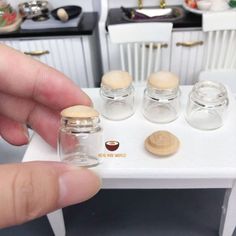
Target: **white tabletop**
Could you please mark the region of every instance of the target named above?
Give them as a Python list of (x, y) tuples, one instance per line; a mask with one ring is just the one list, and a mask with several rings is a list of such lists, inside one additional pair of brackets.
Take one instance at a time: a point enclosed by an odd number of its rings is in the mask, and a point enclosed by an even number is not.
[[(193, 128), (185, 121), (184, 112), (187, 100), (187, 96), (191, 88), (190, 86), (183, 86), (181, 90), (182, 111), (180, 117), (176, 120), (168, 124), (155, 124), (148, 121), (144, 118), (141, 112), (141, 101), (143, 93), (143, 88), (136, 89), (136, 100), (137, 106), (136, 113), (131, 117), (123, 121), (110, 121), (101, 117), (104, 136), (104, 141), (111, 140), (116, 140), (120, 142), (120, 146), (118, 150), (114, 152), (110, 152), (105, 149), (103, 153), (107, 157), (101, 157), (101, 163), (96, 167), (91, 168), (99, 173), (104, 180), (109, 179), (206, 179), (232, 179), (236, 178), (236, 103), (231, 93), (229, 99), (229, 112), (224, 126), (216, 130), (210, 131), (203, 131)], [(144, 139), (153, 132), (159, 130), (167, 130), (173, 133), (180, 139), (181, 145), (179, 151), (172, 156), (165, 158), (158, 158), (147, 152), (144, 148)], [(35, 133), (28, 148), (23, 161), (38, 160), (58, 160), (56, 151), (47, 144)], [(95, 108), (99, 111), (100, 104), (99, 89), (84, 89), (93, 100)], [(108, 154), (113, 154), (110, 158)]]

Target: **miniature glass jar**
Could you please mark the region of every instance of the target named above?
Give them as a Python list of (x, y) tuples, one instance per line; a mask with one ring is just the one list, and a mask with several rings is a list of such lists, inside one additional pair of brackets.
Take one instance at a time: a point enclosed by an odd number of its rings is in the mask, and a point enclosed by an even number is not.
[(102, 99), (102, 105), (101, 110), (104, 117), (111, 120), (122, 120), (128, 118), (134, 114), (134, 89), (132, 85), (132, 78), (128, 72), (122, 71), (112, 71), (105, 74), (102, 78), (100, 91), (100, 95)]
[(174, 120), (178, 117), (180, 108), (180, 96), (179, 83), (179, 79), (174, 73), (161, 71), (160, 72), (154, 73), (149, 76), (146, 89), (144, 90), (144, 94), (142, 108), (144, 116), (151, 122), (160, 123), (166, 123), (170, 122)]
[(61, 161), (76, 165), (77, 166), (90, 167), (99, 164), (98, 155), (102, 148), (102, 130), (100, 124), (99, 113), (91, 107), (83, 106), (77, 105), (79, 106), (74, 106), (64, 109), (61, 113), (61, 126), (59, 131), (58, 140), (58, 151)]
[(186, 119), (190, 125), (196, 128), (203, 130), (213, 130), (218, 128), (223, 125), (228, 105), (228, 98), (227, 91), (224, 85), (220, 83), (211, 81), (204, 80), (195, 84), (191, 92), (190, 91), (186, 112)]

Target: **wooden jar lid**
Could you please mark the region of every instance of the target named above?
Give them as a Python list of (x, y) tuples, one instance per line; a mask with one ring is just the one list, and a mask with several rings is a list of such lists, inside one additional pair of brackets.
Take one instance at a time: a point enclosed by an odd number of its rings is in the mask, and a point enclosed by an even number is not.
[(87, 106), (80, 105), (76, 105), (67, 108), (61, 111), (61, 115), (62, 117), (71, 118), (91, 118), (98, 117), (99, 115), (99, 114), (94, 108)]
[(153, 73), (151, 74), (148, 79), (148, 84), (152, 87), (156, 89), (161, 89), (159, 90), (166, 89), (172, 89), (177, 88), (179, 84), (179, 80), (178, 76), (170, 72), (164, 71), (159, 71), (161, 72)]
[(131, 76), (128, 72), (124, 71), (111, 71), (103, 75), (101, 84), (111, 89), (120, 89), (127, 88), (131, 85), (132, 81), (132, 77)]
[(179, 148), (180, 143), (178, 138), (174, 135), (171, 133), (167, 131), (157, 131), (150, 135), (145, 141), (145, 146), (146, 150), (150, 152), (155, 155), (160, 156), (168, 156), (173, 154), (176, 153)]

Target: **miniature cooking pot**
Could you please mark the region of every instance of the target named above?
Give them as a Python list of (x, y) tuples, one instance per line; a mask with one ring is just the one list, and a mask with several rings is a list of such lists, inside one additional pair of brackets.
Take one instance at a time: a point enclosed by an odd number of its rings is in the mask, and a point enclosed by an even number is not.
[(42, 15), (46, 15), (49, 11), (49, 5), (48, 1), (38, 1), (32, 0), (34, 1), (25, 2), (21, 3), (18, 5), (19, 11), (22, 17), (27, 18), (32, 18), (37, 17)]

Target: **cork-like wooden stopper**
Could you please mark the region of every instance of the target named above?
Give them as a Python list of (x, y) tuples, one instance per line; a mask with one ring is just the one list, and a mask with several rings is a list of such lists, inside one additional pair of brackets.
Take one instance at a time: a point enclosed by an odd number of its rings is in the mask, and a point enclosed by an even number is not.
[(170, 72), (163, 71), (159, 71), (161, 72), (153, 73), (151, 74), (148, 79), (148, 84), (152, 87), (156, 89), (173, 89), (177, 88), (179, 84), (179, 80), (178, 76)]
[(169, 156), (177, 152), (178, 148), (179, 150), (180, 143), (179, 139), (174, 135), (171, 133), (167, 131), (157, 131), (150, 135), (145, 141), (145, 146), (146, 150), (155, 155), (160, 157)]
[(71, 118), (91, 118), (98, 117), (99, 115), (99, 114), (94, 108), (87, 106), (80, 105), (76, 105), (67, 108), (61, 111), (61, 115), (62, 117)]
[(101, 84), (106, 87), (110, 88), (111, 89), (120, 89), (127, 88), (131, 85), (132, 81), (132, 77), (131, 76), (128, 72), (124, 71), (111, 71), (103, 75)]

